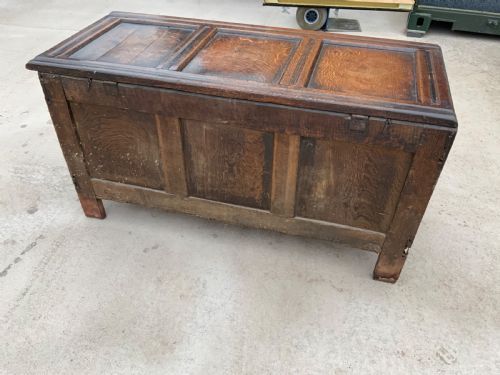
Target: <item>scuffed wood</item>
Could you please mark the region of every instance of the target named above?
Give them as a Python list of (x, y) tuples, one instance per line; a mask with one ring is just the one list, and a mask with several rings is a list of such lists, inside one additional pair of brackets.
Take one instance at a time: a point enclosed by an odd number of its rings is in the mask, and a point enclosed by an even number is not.
[(73, 182), (79, 198), (81, 205), (86, 216), (98, 218), (102, 219), (106, 216), (102, 201), (96, 198), (85, 163), (83, 152), (80, 146), (78, 137), (64, 93), (59, 77), (45, 74), (39, 74), (40, 83), (41, 83), (54, 127)]
[(283, 218), (272, 214), (264, 210), (245, 208), (235, 205), (207, 200), (194, 197), (189, 197), (183, 199), (167, 193), (155, 190), (101, 180), (93, 179), (92, 183), (99, 198), (128, 203), (138, 204), (143, 206), (160, 208), (169, 211), (185, 213), (205, 218), (262, 229), (272, 230), (289, 234), (326, 240), (346, 242), (363, 249), (378, 252), (385, 237), (382, 233), (350, 227), (332, 223), (310, 220), (302, 218)]
[(175, 118), (155, 115), (160, 150), (163, 175), (165, 186), (165, 191), (183, 197), (188, 195), (185, 168), (183, 154), (181, 126), (180, 120)]
[(442, 133), (428, 130), (425, 135), (424, 143), (416, 153), (398, 203), (397, 208), (374, 270), (374, 279), (390, 282), (395, 282), (399, 277), (411, 246), (436, 184), (446, 158), (455, 137), (455, 133)]
[(92, 106), (71, 102), (70, 106), (81, 146), (84, 152), (88, 172), (94, 177), (158, 189), (163, 188), (163, 183), (160, 168), (160, 155), (158, 143), (158, 137), (154, 117), (150, 114), (94, 105)]
[(296, 187), (300, 146), (300, 137), (295, 135), (282, 134), (278, 133), (275, 137), (274, 148), (274, 156), (272, 193), (271, 202), (272, 200), (271, 212), (278, 215), (286, 217), (291, 217), (295, 216)]
[(269, 209), (270, 201), (271, 178), (273, 159), (273, 134), (239, 127), (228, 126), (224, 124), (203, 121), (183, 120), (183, 136), (188, 183), (190, 195), (222, 202), (237, 204), (244, 206), (265, 209)]
[(297, 200), (297, 215), (329, 221), (382, 232), (387, 230), (391, 222), (413, 156), (406, 152), (367, 145), (359, 146), (345, 143), (307, 138), (303, 138), (301, 145), (301, 157), (299, 170)]

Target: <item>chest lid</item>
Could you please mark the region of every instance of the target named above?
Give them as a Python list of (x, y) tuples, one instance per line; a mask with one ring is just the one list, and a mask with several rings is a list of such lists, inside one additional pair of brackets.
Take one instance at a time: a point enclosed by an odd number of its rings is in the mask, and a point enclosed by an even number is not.
[(457, 127), (441, 51), (436, 45), (315, 32), (129, 13), (113, 12), (30, 61), (26, 68), (41, 72), (166, 88), (201, 94), (369, 116), (374, 116), (432, 124), (447, 127)]

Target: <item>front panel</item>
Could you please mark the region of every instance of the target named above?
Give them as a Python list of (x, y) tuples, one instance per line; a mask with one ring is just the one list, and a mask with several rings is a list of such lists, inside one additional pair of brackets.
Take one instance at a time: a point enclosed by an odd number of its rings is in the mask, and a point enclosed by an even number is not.
[(391, 222), (404, 183), (412, 160), (412, 154), (403, 151), (368, 145), (359, 145), (329, 140), (318, 140), (311, 138), (302, 138), (300, 150), (300, 156), (296, 208), (296, 215), (313, 219), (328, 221), (383, 232), (387, 230)]
[(273, 157), (273, 134), (269, 133), (215, 123), (190, 120), (184, 120), (182, 123), (185, 166), (188, 185), (188, 193), (192, 196), (250, 207), (269, 210), (270, 205), (270, 193)]
[(70, 106), (75, 124), (83, 150), (88, 170), (92, 177), (113, 181), (157, 189), (161, 189), (164, 185), (160, 168), (160, 156), (158, 138), (153, 115), (134, 111), (118, 109), (111, 107), (71, 103)]
[[(282, 216), (342, 225), (386, 234), (390, 225), (413, 158), (413, 152), (420, 141), (419, 130), (409, 124), (390, 124), (379, 121), (337, 116), (342, 121), (325, 126), (325, 131), (313, 133), (304, 130), (316, 127), (314, 112), (304, 118), (311, 118), (311, 123), (298, 125), (294, 116), (272, 116), (273, 109), (266, 105), (254, 103), (250, 114), (267, 111), (274, 122), (267, 125), (251, 123), (251, 117), (235, 120), (234, 111), (238, 111), (233, 102), (220, 98), (217, 102), (218, 114), (213, 121), (205, 120), (202, 112), (183, 113), (183, 117), (125, 109), (74, 102), (79, 98), (73, 95), (70, 106), (91, 177), (165, 191), (170, 194), (197, 198), (239, 206), (243, 209), (259, 209)], [(98, 90), (98, 102), (109, 103), (119, 95)], [(175, 96), (171, 96), (165, 105), (175, 107)], [(143, 89), (138, 87), (133, 97), (139, 98)], [(72, 94), (71, 81), (66, 81), (67, 91)], [(201, 103), (203, 99), (194, 97), (193, 109), (197, 100)], [(162, 92), (158, 90), (156, 96), (160, 101)], [(297, 129), (304, 129), (303, 134), (296, 134)], [(283, 112), (283, 108), (276, 107), (276, 111)]]

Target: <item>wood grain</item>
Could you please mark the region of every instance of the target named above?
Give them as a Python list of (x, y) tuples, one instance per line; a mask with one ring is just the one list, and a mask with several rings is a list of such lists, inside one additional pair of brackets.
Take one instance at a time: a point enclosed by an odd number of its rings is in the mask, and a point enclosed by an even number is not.
[(376, 264), (373, 275), (375, 279), (394, 283), (398, 280), (419, 226), (446, 159), (455, 137), (455, 133), (446, 133), (429, 130), (426, 134), (425, 139), (416, 153), (402, 191), (397, 208)]
[(313, 71), (308, 87), (333, 92), (344, 95), (365, 96), (413, 102), (417, 99), (416, 92), (414, 56), (412, 51), (384, 50), (370, 47), (360, 47), (325, 44), (322, 48), (320, 55)]
[(162, 69), (167, 68), (172, 71), (182, 71), (185, 67), (198, 53), (213, 37), (217, 31), (215, 28), (204, 26), (198, 29), (191, 37), (188, 43), (183, 46), (176, 55), (175, 55), (170, 59), (157, 66), (157, 68)]
[(266, 133), (215, 123), (211, 123), (189, 120), (183, 120), (183, 136), (189, 194), (203, 198), (250, 207), (269, 209), (272, 166), (273, 142), (273, 134)]
[(193, 29), (146, 25), (127, 23), (120, 23), (108, 32), (97, 38), (78, 51), (71, 55), (71, 58), (83, 60), (90, 60), (146, 67), (155, 67), (162, 61), (173, 55), (186, 39), (193, 33)]
[(293, 51), (298, 44), (297, 40), (281, 38), (263, 37), (250, 34), (232, 34), (219, 32), (190, 62), (182, 71), (188, 73), (259, 82), (276, 82), (280, 80)]
[(96, 60), (123, 41), (136, 30), (135, 25), (128, 23), (120, 23), (94, 40), (83, 46), (70, 55), (70, 58), (81, 60)]
[(292, 135), (277, 133), (274, 138), (273, 174), (272, 183), (272, 192), (271, 196), (272, 202), (271, 212), (278, 215), (286, 217), (295, 217), (295, 206), (298, 164), (300, 145), (300, 137), (296, 135)]
[(71, 108), (80, 139), (85, 155), (88, 170), (92, 177), (132, 184), (158, 189), (163, 189), (163, 181), (160, 171), (160, 156), (154, 116), (135, 112), (115, 109), (110, 107), (98, 106), (88, 106), (76, 103), (71, 103)]
[(332, 241), (346, 242), (363, 249), (371, 251), (378, 252), (385, 238), (384, 234), (367, 230), (330, 223), (299, 218), (284, 218), (272, 214), (267, 211), (203, 199), (194, 197), (182, 198), (160, 191), (102, 180), (93, 179), (92, 184), (99, 198), (128, 203), (138, 204), (143, 206), (160, 208), (168, 211), (185, 213), (205, 218), (218, 220), (223, 222), (263, 229), (295, 235)]
[(85, 162), (84, 156), (68, 104), (66, 100), (60, 78), (56, 76), (44, 74), (39, 74), (40, 83), (41, 83), (54, 127), (74, 185), (82, 207), (86, 216), (102, 219), (106, 218), (106, 214), (101, 200), (96, 197)]
[(160, 153), (160, 158), (162, 162), (162, 169), (164, 177), (165, 189), (168, 192), (182, 197), (188, 195), (186, 176), (184, 161), (184, 153), (182, 143), (182, 132), (180, 119), (156, 115), (155, 117), (159, 141)]
[(146, 48), (141, 51), (130, 63), (132, 65), (146, 67), (155, 67), (172, 56), (180, 49), (182, 45), (193, 32), (192, 30), (175, 28), (158, 28), (157, 37), (156, 39), (148, 44)]
[(304, 48), (294, 55), (294, 59), (286, 71), (281, 83), (281, 84), (301, 88), (307, 85), (308, 83), (322, 46), (323, 41), (316, 39), (307, 39), (307, 44), (303, 42)]
[(383, 232), (387, 230), (392, 219), (413, 155), (404, 152), (366, 145), (360, 146), (339, 142), (319, 140), (304, 138), (301, 143), (298, 182), (296, 215), (309, 218), (332, 222)]

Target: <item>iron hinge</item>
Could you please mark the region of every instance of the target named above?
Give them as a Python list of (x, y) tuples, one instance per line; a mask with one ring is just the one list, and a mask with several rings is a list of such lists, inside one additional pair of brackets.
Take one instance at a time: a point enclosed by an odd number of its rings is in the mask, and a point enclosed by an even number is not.
[(408, 255), (409, 251), (409, 250), (411, 247), (413, 242), (413, 238), (409, 238), (406, 243), (406, 245), (403, 251), (403, 255), (401, 256), (406, 257)]
[(350, 120), (349, 126), (349, 130), (357, 132), (361, 132), (363, 133), (366, 131), (368, 123), (368, 118), (367, 116), (359, 115), (351, 115)]

